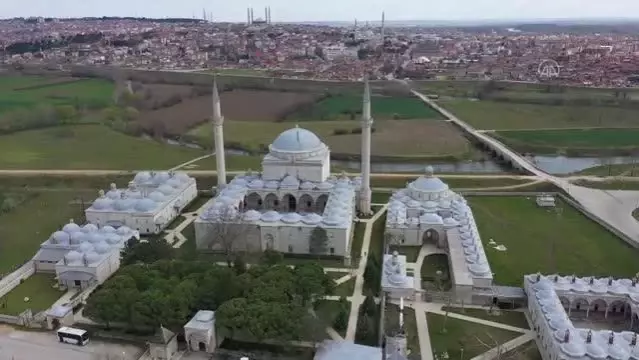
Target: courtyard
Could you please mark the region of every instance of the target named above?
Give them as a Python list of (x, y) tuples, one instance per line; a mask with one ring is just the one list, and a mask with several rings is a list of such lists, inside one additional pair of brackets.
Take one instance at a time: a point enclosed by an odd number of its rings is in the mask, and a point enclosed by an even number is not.
[[(22, 282), (15, 288), (0, 299), (0, 313), (14, 316), (18, 315), (27, 309), (31, 309), (33, 314), (46, 310), (58, 300), (66, 292), (52, 286), (56, 283), (53, 275), (45, 274), (34, 274)], [(24, 300), (28, 298), (28, 302)]]
[[(473, 212), (496, 283), (500, 285), (520, 286), (524, 275), (539, 272), (546, 274), (556, 273), (581, 276), (591, 275), (621, 277), (629, 278), (635, 275), (638, 269), (636, 265), (637, 250), (626, 243), (564, 202), (557, 198), (557, 209), (543, 209), (538, 207), (533, 197), (498, 197), (476, 196), (467, 198)], [(506, 250), (496, 248), (502, 244)], [(492, 238), (494, 245), (489, 243)]]

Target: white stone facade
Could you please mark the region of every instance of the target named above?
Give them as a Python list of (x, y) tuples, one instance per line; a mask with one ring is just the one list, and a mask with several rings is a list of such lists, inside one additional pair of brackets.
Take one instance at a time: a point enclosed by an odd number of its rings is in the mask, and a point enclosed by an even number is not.
[(206, 310), (200, 310), (195, 315), (184, 327), (185, 341), (187, 342), (189, 350), (194, 351), (198, 351), (210, 353), (214, 352), (217, 346), (217, 342), (215, 328), (215, 315), (214, 311)]
[[(539, 274), (524, 276), (524, 288), (528, 298), (528, 308), (533, 329), (537, 334), (540, 352), (544, 360), (577, 359), (589, 360), (610, 359), (618, 360), (639, 359), (639, 349), (636, 332), (639, 328), (639, 286), (636, 280), (588, 277), (563, 276), (555, 275), (545, 276)], [(583, 322), (584, 327), (579, 326), (578, 322)]]
[[(270, 152), (263, 160), (263, 172), (255, 174), (250, 172), (237, 176), (207, 204), (207, 209), (195, 222), (196, 244), (199, 249), (215, 249), (213, 237), (222, 231), (226, 233), (233, 231), (240, 232), (236, 246), (262, 250), (271, 249), (286, 253), (311, 254), (310, 235), (318, 227), (325, 231), (327, 238), (323, 254), (347, 257), (350, 252), (353, 219), (357, 200), (357, 192), (361, 184), (361, 178), (352, 179), (345, 176), (338, 178), (330, 175), (330, 151), (312, 132), (297, 127), (281, 133), (270, 147)], [(237, 230), (227, 230), (232, 226)]]
[(139, 172), (129, 184), (128, 189), (118, 189), (113, 183), (107, 193), (100, 191), (100, 195), (85, 212), (87, 221), (94, 224), (118, 226), (123, 225), (136, 230), (143, 234), (158, 234), (177, 217), (186, 205), (197, 197), (197, 188), (195, 179), (184, 173), (162, 172)]
[(381, 285), (383, 291), (389, 294), (391, 298), (411, 298), (414, 296), (415, 280), (413, 277), (407, 276), (406, 269), (406, 256), (393, 252), (393, 254), (385, 254), (383, 258), (382, 282)]
[(451, 191), (447, 185), (434, 175), (431, 167), (427, 167), (426, 174), (408, 184), (407, 188), (395, 192), (390, 199), (386, 224), (386, 232), (391, 235), (393, 243), (399, 246), (420, 246), (430, 244), (447, 252), (449, 261), (450, 277), (457, 301), (472, 302), (472, 289), (486, 289), (492, 286), (492, 275), (472, 212), (465, 199)]

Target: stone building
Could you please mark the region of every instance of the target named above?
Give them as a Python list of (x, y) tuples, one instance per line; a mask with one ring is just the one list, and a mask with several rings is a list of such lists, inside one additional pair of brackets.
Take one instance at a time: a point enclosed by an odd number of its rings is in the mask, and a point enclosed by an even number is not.
[(213, 353), (217, 347), (217, 343), (215, 327), (215, 314), (213, 311), (205, 310), (200, 310), (195, 315), (184, 327), (184, 334), (189, 350)]
[(493, 278), (474, 219), (472, 211), (463, 197), (451, 191), (446, 183), (433, 175), (433, 168), (428, 166), (423, 176), (408, 184), (407, 188), (395, 192), (390, 199), (385, 228), (392, 244), (399, 246), (428, 246), (433, 254), (442, 249), (447, 255), (449, 264), (451, 285), (457, 302), (473, 302), (473, 293), (490, 290)]
[(94, 224), (110, 225), (114, 227), (125, 226), (138, 231), (142, 234), (158, 234), (171, 223), (189, 203), (197, 197), (196, 180), (184, 173), (144, 171), (137, 173), (126, 189), (118, 189), (115, 184), (111, 184), (109, 189), (106, 193), (101, 190), (99, 196), (85, 212), (87, 221)]
[(552, 275), (548, 276), (538, 274), (524, 276), (524, 287), (528, 300), (528, 309), (533, 328), (536, 333), (540, 352), (544, 360), (579, 359), (589, 360), (602, 359), (611, 359), (618, 360), (639, 359), (639, 346), (637, 346), (637, 332), (639, 328), (639, 286), (636, 280)]

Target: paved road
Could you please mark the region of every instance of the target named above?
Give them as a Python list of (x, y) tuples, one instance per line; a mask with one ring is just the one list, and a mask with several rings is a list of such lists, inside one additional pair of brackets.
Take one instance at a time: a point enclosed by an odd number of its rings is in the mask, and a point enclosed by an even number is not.
[(141, 349), (128, 345), (120, 345), (103, 343), (93, 340), (87, 346), (81, 347), (69, 344), (59, 343), (54, 333), (30, 332), (18, 331), (3, 325), (0, 329), (0, 360), (89, 360), (106, 359), (102, 356), (111, 355), (111, 360), (130, 360), (137, 359), (141, 353)]

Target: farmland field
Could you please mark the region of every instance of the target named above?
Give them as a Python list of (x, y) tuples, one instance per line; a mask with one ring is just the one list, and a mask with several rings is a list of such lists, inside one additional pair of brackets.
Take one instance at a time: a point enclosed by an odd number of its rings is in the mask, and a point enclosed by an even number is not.
[(639, 127), (638, 110), (610, 107), (580, 106), (559, 106), (523, 104), (487, 101), (457, 100), (440, 101), (440, 105), (477, 129), (498, 130), (576, 128), (593, 127)]
[(497, 136), (506, 139), (524, 143), (554, 146), (559, 147), (610, 148), (617, 147), (635, 147), (639, 145), (639, 128), (635, 129), (587, 129), (579, 130), (575, 129), (557, 130), (515, 131), (506, 131), (496, 132)]
[[(371, 101), (371, 111), (374, 118), (379, 120), (388, 119), (442, 119), (441, 115), (427, 105), (416, 97), (394, 97), (372, 96)], [(292, 114), (287, 117), (287, 120), (331, 120), (359, 118), (361, 116), (362, 104), (362, 96), (354, 95), (336, 95), (324, 99), (316, 103), (310, 108)]]
[(41, 105), (76, 105), (97, 108), (107, 106), (111, 101), (114, 89), (113, 84), (105, 80), (95, 79), (58, 78), (27, 76), (0, 76), (0, 113), (20, 109), (26, 109)]
[[(463, 136), (452, 127), (449, 123), (441, 121), (426, 122), (408, 121), (384, 121), (376, 122), (374, 126), (376, 130), (372, 136), (372, 156), (395, 156), (405, 158), (449, 157), (466, 158), (471, 151), (471, 146)], [(239, 122), (227, 121), (225, 125), (225, 142), (239, 144), (242, 148), (256, 150), (266, 147), (282, 132), (295, 126), (288, 122), (271, 123), (265, 122)], [(359, 121), (343, 120), (341, 121), (310, 121), (302, 123), (303, 127), (317, 134), (330, 148), (333, 153), (355, 155), (360, 155), (360, 134), (334, 135), (335, 130), (340, 129), (349, 130), (360, 129)], [(190, 132), (195, 136), (210, 142), (212, 131), (210, 124), (205, 124)]]

